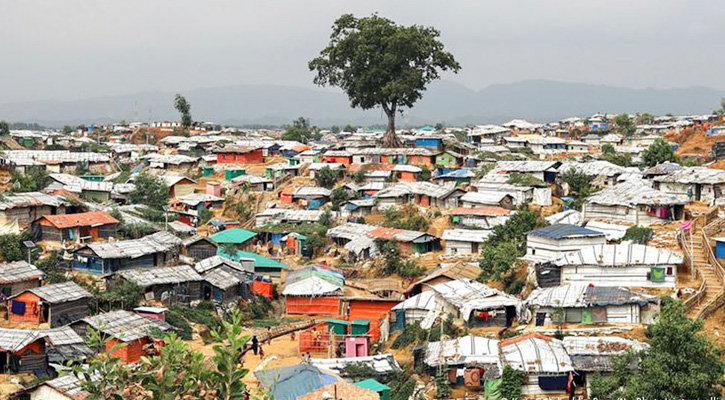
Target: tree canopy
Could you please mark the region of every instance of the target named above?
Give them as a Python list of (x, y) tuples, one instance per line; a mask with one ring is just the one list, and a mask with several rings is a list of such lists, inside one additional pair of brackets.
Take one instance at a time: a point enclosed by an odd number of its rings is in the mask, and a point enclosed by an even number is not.
[(25, 173), (21, 173), (17, 171), (12, 172), (11, 187), (13, 192), (35, 192), (44, 188), (50, 179), (47, 171), (42, 168), (33, 166), (27, 169)]
[(651, 167), (664, 162), (678, 162), (679, 160), (674, 151), (673, 147), (662, 138), (657, 138), (642, 154), (643, 164), (648, 167)]
[(338, 179), (338, 173), (326, 166), (321, 169), (318, 172), (315, 176), (316, 183), (320, 186), (329, 189), (333, 188), (336, 183)]
[[(703, 320), (693, 320), (687, 317), (685, 307), (682, 302), (668, 298), (663, 298), (662, 310), (658, 320), (648, 331), (650, 338), (650, 348), (638, 354), (627, 354), (616, 360), (614, 377), (596, 377), (592, 383), (593, 397), (632, 399), (641, 398), (644, 392), (649, 398), (670, 399), (697, 399), (716, 398), (720, 395), (717, 387), (722, 381), (725, 365), (720, 358), (721, 350), (707, 337), (700, 332), (703, 326)], [(632, 371), (632, 359), (638, 356), (640, 360), (636, 371)]]
[(618, 132), (626, 136), (630, 136), (634, 134), (636, 130), (636, 125), (634, 121), (628, 114), (624, 113), (616, 116), (614, 120), (615, 125)]
[(282, 135), (282, 139), (285, 140), (295, 141), (307, 144), (310, 139), (319, 139), (320, 135), (316, 128), (310, 127), (309, 122), (306, 118), (300, 117), (293, 121), (293, 122)]
[(409, 108), (422, 97), (422, 93), (430, 82), (438, 79), (441, 71), (459, 72), (460, 65), (449, 52), (445, 51), (443, 43), (439, 40), (440, 32), (434, 28), (416, 25), (406, 26), (399, 25), (389, 19), (374, 14), (368, 17), (357, 18), (351, 14), (343, 14), (333, 24), (329, 45), (321, 51), (320, 56), (310, 61), (308, 67), (317, 74), (313, 83), (323, 86), (329, 85), (341, 88), (348, 96), (352, 106), (367, 109), (381, 107), (389, 120), (383, 142), (384, 147), (401, 147), (402, 143), (395, 133), (395, 116), (405, 107)]
[(149, 174), (145, 173), (140, 173), (135, 181), (135, 188), (129, 195), (131, 201), (137, 204), (143, 204), (157, 210), (161, 210), (163, 206), (167, 206), (169, 199), (169, 188), (165, 181), (158, 177)]
[(180, 113), (181, 120), (181, 124), (184, 129), (188, 129), (192, 125), (191, 106), (184, 96), (180, 94), (176, 94), (174, 104), (175, 109)]
[(9, 128), (9, 124), (5, 121), (0, 121), (0, 136), (9, 135), (10, 131)]
[(626, 153), (620, 153), (616, 152), (615, 147), (608, 143), (602, 146), (602, 154), (601, 159), (623, 167), (630, 167), (632, 164), (632, 159), (630, 155)]

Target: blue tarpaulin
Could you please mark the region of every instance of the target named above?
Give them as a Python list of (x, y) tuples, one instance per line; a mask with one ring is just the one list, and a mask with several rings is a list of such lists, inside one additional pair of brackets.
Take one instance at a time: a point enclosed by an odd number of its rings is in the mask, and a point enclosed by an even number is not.
[(11, 309), (12, 313), (18, 315), (24, 315), (25, 313), (26, 308), (26, 304), (23, 302), (15, 300), (12, 301)]
[(295, 366), (261, 370), (256, 372), (255, 375), (264, 388), (269, 390), (271, 397), (277, 400), (293, 400), (306, 394), (323, 387), (334, 383), (338, 381), (336, 377), (332, 375), (324, 373), (319, 369), (313, 366), (305, 364), (300, 364)]

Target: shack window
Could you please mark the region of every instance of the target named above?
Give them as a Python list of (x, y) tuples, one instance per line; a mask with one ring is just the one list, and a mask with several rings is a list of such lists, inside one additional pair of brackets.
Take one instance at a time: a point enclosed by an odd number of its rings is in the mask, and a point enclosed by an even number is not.
[(653, 282), (664, 282), (665, 280), (665, 268), (657, 267), (652, 267), (650, 273), (650, 280)]
[(582, 319), (582, 314), (581, 309), (568, 309), (564, 312), (566, 313), (565, 322), (570, 323), (581, 323)]

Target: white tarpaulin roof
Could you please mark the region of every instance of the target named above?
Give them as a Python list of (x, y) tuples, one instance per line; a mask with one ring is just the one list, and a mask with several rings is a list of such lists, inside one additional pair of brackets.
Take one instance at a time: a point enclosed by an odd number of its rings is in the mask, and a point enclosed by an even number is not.
[(527, 337), (519, 337), (501, 343), (501, 352), (505, 363), (515, 369), (532, 373), (561, 373), (573, 371), (572, 362), (563, 345), (562, 341), (549, 337), (534, 334)]
[(489, 287), (477, 281), (466, 279), (461, 279), (435, 285), (430, 288), (441, 298), (459, 309), (464, 320), (468, 321), (473, 310), (487, 310), (499, 308), (507, 306), (515, 306), (518, 314), (521, 307), (521, 300), (495, 289)]
[(439, 360), (442, 358), (446, 365), (475, 364), (495, 364), (499, 365), (500, 361), (499, 354), (499, 341), (482, 337), (468, 335), (463, 337), (437, 342), (432, 342), (427, 345), (425, 362), (428, 366), (435, 367), (439, 365)]
[(567, 210), (549, 216), (544, 219), (551, 224), (565, 224), (578, 225), (581, 218), (581, 212), (574, 210)]
[(402, 310), (415, 309), (433, 311), (437, 308), (436, 307), (435, 292), (431, 291), (426, 291), (411, 297), (393, 307), (392, 310)]
[(319, 296), (334, 293), (340, 291), (340, 287), (321, 278), (317, 277), (310, 277), (306, 279), (286, 286), (283, 292), (283, 295), (288, 296)]
[(621, 240), (625, 236), (626, 232), (630, 227), (629, 226), (607, 223), (596, 221), (591, 221), (586, 224), (586, 228), (596, 231), (604, 233), (607, 241), (616, 241)]
[(663, 249), (649, 246), (631, 243), (621, 243), (623, 244), (601, 245), (596, 245), (587, 247), (567, 253), (555, 261), (555, 264), (559, 266), (576, 265), (593, 265), (613, 267), (623, 267), (633, 265), (648, 265), (652, 266), (665, 265), (675, 265), (683, 263), (683, 255)]

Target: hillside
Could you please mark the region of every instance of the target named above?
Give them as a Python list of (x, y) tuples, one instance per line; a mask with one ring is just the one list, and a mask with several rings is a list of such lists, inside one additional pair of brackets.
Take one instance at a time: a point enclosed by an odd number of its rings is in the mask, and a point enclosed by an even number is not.
[[(718, 105), (725, 92), (701, 87), (673, 89), (633, 89), (587, 84), (534, 80), (515, 83), (493, 85), (477, 91), (451, 82), (438, 82), (433, 84), (420, 102), (400, 118), (400, 126), (445, 122), (452, 125), (461, 125), (477, 123), (499, 123), (515, 118), (524, 118), (539, 122), (555, 120), (574, 115), (585, 116), (600, 112), (639, 112), (684, 114), (709, 112)], [(192, 104), (192, 113), (195, 119), (233, 125), (248, 125), (257, 124), (278, 125), (288, 123), (296, 117), (303, 116), (310, 118), (314, 124), (322, 126), (350, 123), (360, 125), (384, 124), (384, 115), (378, 110), (363, 111), (350, 109), (348, 99), (340, 92), (308, 87), (292, 87), (268, 85), (246, 85), (189, 90), (182, 92)], [(154, 92), (132, 94), (67, 101), (38, 101), (0, 105), (0, 120), (34, 122), (53, 126), (91, 122), (100, 123), (124, 120), (164, 120), (178, 117), (172, 107), (173, 93)]]

